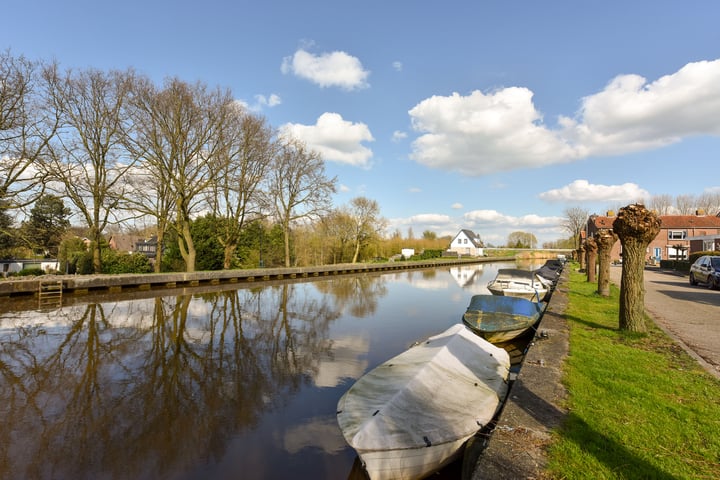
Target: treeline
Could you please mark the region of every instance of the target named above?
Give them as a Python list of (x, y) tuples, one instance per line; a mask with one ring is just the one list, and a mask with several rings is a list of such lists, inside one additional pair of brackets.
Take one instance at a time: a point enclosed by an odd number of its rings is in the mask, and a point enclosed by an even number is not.
[[(353, 262), (382, 255), (377, 244), (385, 224), (376, 201), (359, 196), (345, 206), (333, 207), (330, 196), (336, 191), (337, 179), (328, 177), (321, 156), (298, 140), (282, 134), (237, 102), (229, 90), (169, 77), (160, 85), (131, 69), (106, 71), (94, 69), (61, 70), (57, 63), (30, 60), (7, 51), (0, 54), (0, 248), (5, 257), (19, 247), (49, 254), (63, 252), (58, 234), (68, 227), (70, 215), (87, 240), (93, 272), (102, 273), (107, 231), (142, 231), (157, 238), (159, 246), (154, 270), (165, 268), (193, 271), (208, 262), (207, 250), (222, 251), (221, 268), (233, 268), (251, 263), (280, 263), (286, 266), (308, 263)], [(44, 222), (52, 235), (52, 240), (30, 227)], [(32, 211), (49, 203), (53, 212)], [(198, 249), (204, 250), (200, 261)]]

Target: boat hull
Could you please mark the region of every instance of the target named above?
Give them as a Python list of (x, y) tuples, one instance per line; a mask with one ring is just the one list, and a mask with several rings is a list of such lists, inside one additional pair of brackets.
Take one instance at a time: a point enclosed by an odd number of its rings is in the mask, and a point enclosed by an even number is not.
[(510, 362), (508, 353), (479, 337), (460, 322), (439, 335), (434, 336), (380, 365), (359, 379), (339, 400), (337, 410), (338, 423), (348, 444), (355, 449), (371, 480), (397, 479), (412, 480), (423, 478), (438, 470), (451, 461), (460, 453), (462, 445), (494, 417), (506, 395)]
[(474, 332), (492, 343), (502, 343), (513, 339), (523, 334), (540, 320), (545, 307), (545, 303), (537, 303), (521, 297), (510, 297), (487, 295), (476, 295), (471, 298), (471, 302), (463, 316), (463, 322)]

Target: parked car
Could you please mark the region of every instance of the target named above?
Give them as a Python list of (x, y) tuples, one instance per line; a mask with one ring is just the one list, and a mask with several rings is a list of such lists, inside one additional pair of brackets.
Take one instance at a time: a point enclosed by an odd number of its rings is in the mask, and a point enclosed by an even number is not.
[(720, 256), (712, 256), (707, 255), (699, 257), (690, 267), (689, 280), (691, 285), (696, 285), (699, 283), (705, 283), (709, 288), (716, 289), (720, 289)]

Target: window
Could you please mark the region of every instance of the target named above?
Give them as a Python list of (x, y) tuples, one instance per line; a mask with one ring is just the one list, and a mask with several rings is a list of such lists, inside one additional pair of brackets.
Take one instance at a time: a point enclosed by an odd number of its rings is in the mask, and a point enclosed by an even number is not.
[(687, 235), (687, 231), (685, 230), (669, 230), (668, 233), (668, 238), (671, 240), (683, 240), (685, 239)]
[(468, 240), (467, 239), (463, 239), (463, 243), (466, 244), (467, 244)]

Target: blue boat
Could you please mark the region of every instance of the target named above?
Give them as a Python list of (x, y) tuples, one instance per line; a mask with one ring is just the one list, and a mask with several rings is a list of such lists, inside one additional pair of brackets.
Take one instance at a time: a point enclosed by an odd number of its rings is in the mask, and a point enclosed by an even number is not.
[(469, 305), (463, 316), (463, 321), (470, 329), (483, 338), (493, 343), (499, 343), (511, 340), (524, 333), (539, 321), (546, 307), (546, 302), (535, 302), (522, 297), (500, 296), (485, 294), (479, 294), (472, 297)]

